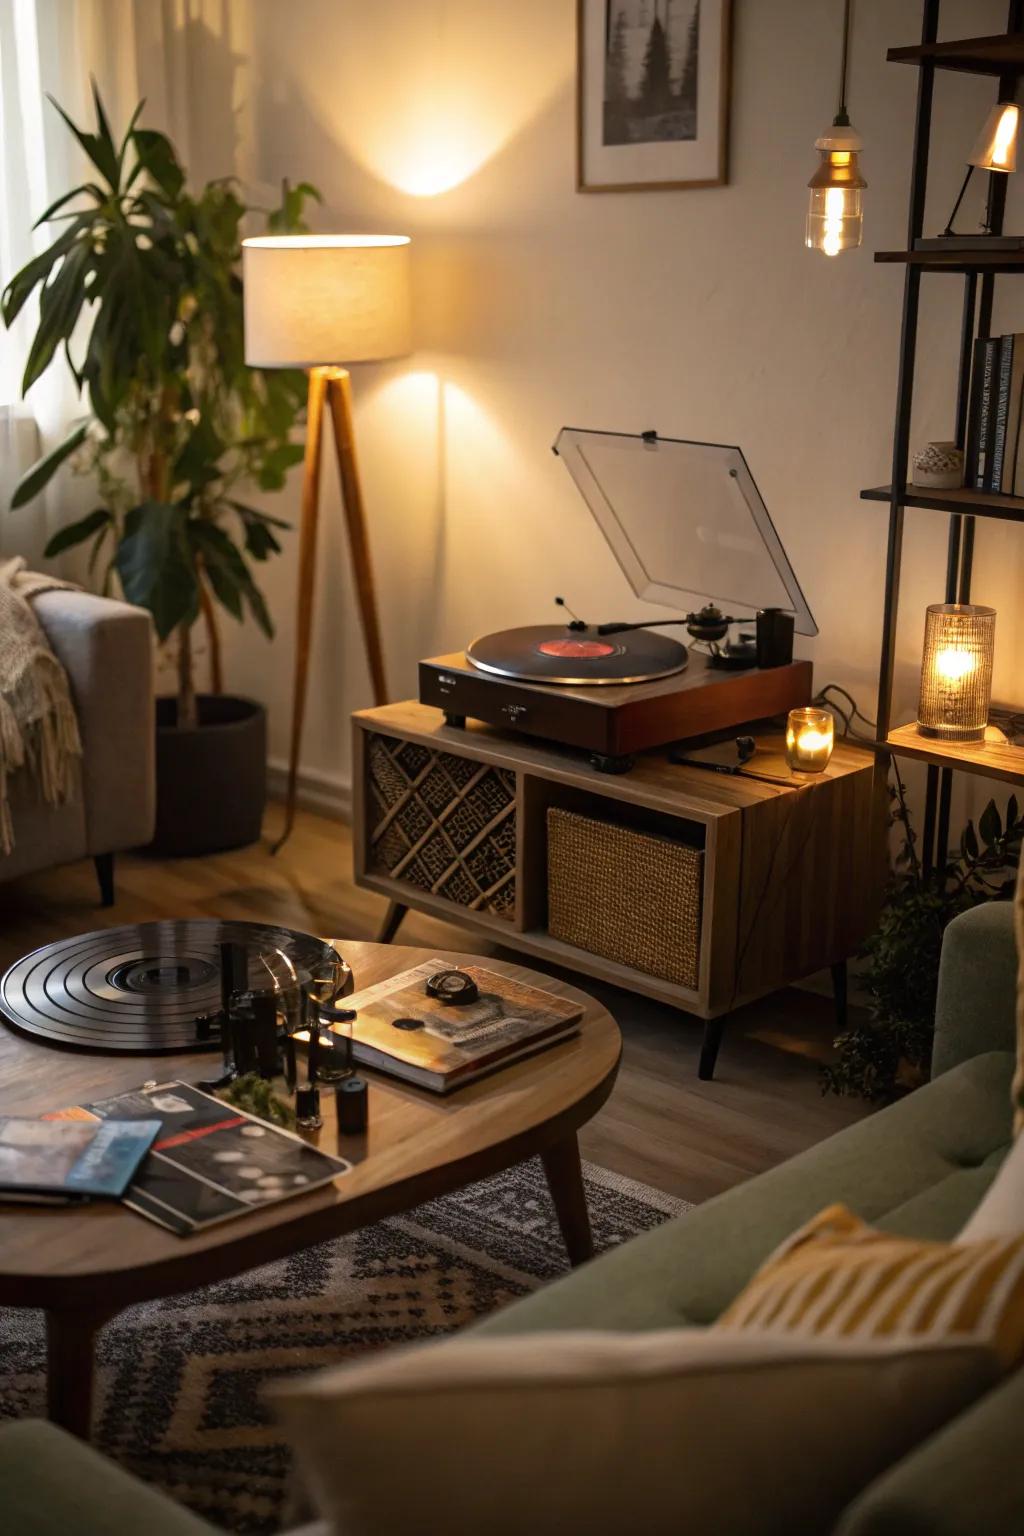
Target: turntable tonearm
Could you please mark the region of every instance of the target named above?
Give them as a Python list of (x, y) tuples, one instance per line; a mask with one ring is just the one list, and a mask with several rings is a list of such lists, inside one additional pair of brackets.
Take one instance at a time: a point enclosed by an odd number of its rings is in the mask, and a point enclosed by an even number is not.
[[(561, 626), (529, 626), (482, 636), (460, 653), (424, 660), (419, 669), (419, 701), (442, 709), (450, 725), (464, 725), (468, 717), (589, 752), (596, 766), (612, 773), (627, 770), (636, 752), (765, 719), (810, 702), (812, 663), (792, 660), (792, 632), (815, 636), (817, 627), (742, 453), (738, 448), (661, 438), (654, 432), (633, 435), (564, 428), (555, 444), (637, 597), (687, 614), (660, 623), (685, 626), (700, 651), (634, 623), (587, 624), (576, 618)], [(730, 627), (755, 624), (754, 617), (736, 621), (716, 605), (757, 614), (757, 642), (745, 635), (719, 647)], [(698, 613), (689, 612), (693, 597), (702, 599)]]

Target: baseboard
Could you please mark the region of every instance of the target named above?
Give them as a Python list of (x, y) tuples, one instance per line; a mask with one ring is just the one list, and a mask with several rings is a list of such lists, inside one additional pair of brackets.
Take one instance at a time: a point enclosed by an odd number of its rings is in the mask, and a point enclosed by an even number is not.
[[(309, 770), (300, 770), (297, 783), (297, 803), (300, 808), (341, 821), (350, 822), (352, 805), (352, 788), (350, 779), (339, 774), (332, 774)], [(267, 766), (267, 782), (268, 798), (278, 800), (284, 799), (287, 789), (288, 769), (286, 761), (270, 760)]]

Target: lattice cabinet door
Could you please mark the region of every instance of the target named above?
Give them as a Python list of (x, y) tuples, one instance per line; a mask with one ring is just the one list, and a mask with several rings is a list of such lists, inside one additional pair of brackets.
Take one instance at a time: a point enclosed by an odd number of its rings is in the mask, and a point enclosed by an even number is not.
[(373, 731), (367, 734), (365, 767), (366, 865), (368, 872), (382, 873), (444, 898), (461, 907), (513, 921), (516, 892), (516, 779), (514, 772)]

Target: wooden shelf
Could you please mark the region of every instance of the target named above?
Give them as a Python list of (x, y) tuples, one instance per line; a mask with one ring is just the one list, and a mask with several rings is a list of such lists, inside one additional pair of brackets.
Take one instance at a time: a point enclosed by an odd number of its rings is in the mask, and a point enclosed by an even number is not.
[(894, 754), (913, 758), (947, 768), (952, 768), (1015, 784), (1024, 784), (1024, 748), (1012, 745), (997, 727), (989, 725), (984, 742), (974, 744), (945, 742), (925, 737), (919, 733), (914, 723), (890, 730), (885, 744)]
[(877, 251), (874, 256), (875, 262), (916, 266), (926, 270), (951, 272), (963, 274), (972, 272), (1007, 273), (1024, 272), (1024, 250), (996, 249), (989, 251), (975, 247), (969, 251), (956, 249)]
[(887, 61), (919, 66), (929, 64), (941, 69), (991, 76), (1015, 75), (1024, 72), (1024, 33), (1013, 33), (893, 48), (887, 51)]
[[(909, 485), (900, 493), (900, 501), (904, 506), (936, 510), (945, 512), (1015, 521), (1024, 521), (1024, 498), (983, 491), (968, 487), (945, 490), (931, 490)], [(892, 486), (880, 486), (861, 490), (861, 499), (889, 503), (892, 495)]]

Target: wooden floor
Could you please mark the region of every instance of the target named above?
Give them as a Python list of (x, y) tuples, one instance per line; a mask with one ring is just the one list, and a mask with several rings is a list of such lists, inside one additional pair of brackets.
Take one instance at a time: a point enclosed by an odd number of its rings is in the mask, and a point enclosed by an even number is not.
[[(697, 1203), (795, 1154), (867, 1112), (863, 1103), (821, 1097), (817, 1068), (829, 1051), (834, 1026), (830, 1000), (806, 991), (787, 991), (740, 1010), (728, 1024), (714, 1083), (701, 1083), (696, 1075), (701, 1023), (660, 1004), (585, 979), (581, 984), (603, 1000), (621, 1024), (625, 1043), (623, 1066), (611, 1100), (580, 1137), (585, 1158)], [(384, 912), (383, 900), (352, 885), (350, 829), (334, 821), (300, 812), (291, 840), (276, 858), (269, 855), (269, 842), (282, 816), (274, 805), (268, 811), (265, 843), (211, 858), (172, 861), (126, 856), (118, 860), (118, 899), (112, 910), (98, 908), (93, 866), (88, 862), (0, 886), (0, 969), (41, 944), (98, 927), (170, 917), (218, 916), (227, 919), (270, 921), (340, 939), (374, 937)], [(464, 930), (412, 912), (403, 926), (398, 941), (485, 954), (499, 951)]]

